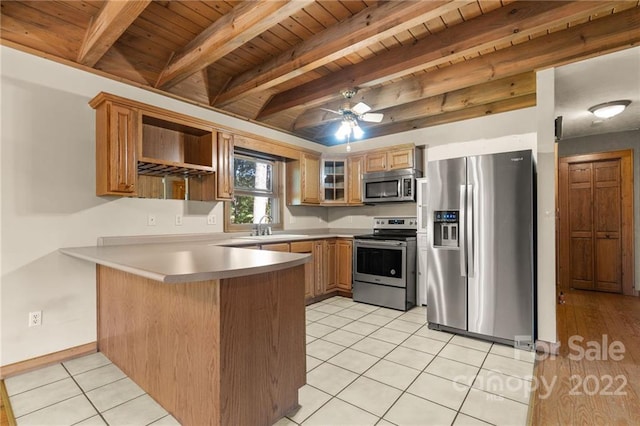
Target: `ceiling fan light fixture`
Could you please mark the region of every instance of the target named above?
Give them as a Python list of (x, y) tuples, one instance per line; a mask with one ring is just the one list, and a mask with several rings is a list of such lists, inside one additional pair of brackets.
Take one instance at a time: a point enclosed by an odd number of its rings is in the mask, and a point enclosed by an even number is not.
[(351, 127), (348, 122), (349, 121), (343, 120), (339, 128), (335, 134), (336, 138), (340, 139), (338, 140), (343, 140), (348, 136), (351, 131)]
[(353, 134), (355, 139), (361, 139), (364, 135), (364, 131), (356, 124), (354, 128), (353, 129)]
[(597, 117), (603, 119), (608, 119), (613, 117), (623, 112), (625, 109), (631, 102), (630, 100), (619, 100), (598, 104), (587, 109)]

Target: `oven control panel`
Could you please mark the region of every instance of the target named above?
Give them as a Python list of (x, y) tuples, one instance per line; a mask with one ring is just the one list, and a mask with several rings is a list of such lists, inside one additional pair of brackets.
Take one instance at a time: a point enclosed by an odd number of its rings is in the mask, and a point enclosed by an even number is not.
[(374, 229), (400, 229), (417, 230), (417, 216), (404, 216), (402, 217), (374, 217), (373, 221), (374, 223)]

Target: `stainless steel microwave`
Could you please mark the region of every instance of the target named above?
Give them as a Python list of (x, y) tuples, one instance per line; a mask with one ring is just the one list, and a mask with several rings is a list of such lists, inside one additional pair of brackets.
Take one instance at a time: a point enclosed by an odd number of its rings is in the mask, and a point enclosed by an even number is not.
[(418, 172), (412, 169), (400, 169), (391, 171), (382, 172), (368, 173), (363, 175), (363, 203), (396, 202), (415, 201), (415, 182)]

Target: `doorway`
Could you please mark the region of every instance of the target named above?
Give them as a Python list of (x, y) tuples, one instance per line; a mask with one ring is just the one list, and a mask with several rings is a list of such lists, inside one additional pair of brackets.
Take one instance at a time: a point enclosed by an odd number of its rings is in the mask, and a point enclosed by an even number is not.
[(633, 277), (633, 150), (622, 150), (558, 158), (559, 220), (559, 257), (558, 262), (559, 268), (560, 290), (578, 289), (631, 295), (635, 295)]

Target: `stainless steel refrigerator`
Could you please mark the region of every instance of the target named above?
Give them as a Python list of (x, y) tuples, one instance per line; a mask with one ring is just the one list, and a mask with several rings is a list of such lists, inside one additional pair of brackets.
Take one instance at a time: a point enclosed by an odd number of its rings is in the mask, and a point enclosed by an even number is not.
[(531, 150), (468, 157), (429, 162), (427, 168), (429, 187), (428, 205), (429, 211), (427, 228), (429, 237), (427, 252), (427, 318), (430, 328), (463, 333), (490, 340), (532, 349), (535, 337), (535, 203), (534, 168)]

